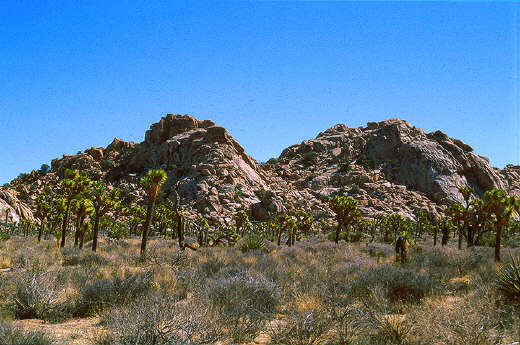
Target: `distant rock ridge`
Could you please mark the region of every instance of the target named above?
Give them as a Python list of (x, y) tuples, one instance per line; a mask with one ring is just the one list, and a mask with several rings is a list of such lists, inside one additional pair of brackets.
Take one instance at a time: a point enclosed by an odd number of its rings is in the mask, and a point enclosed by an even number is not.
[(15, 179), (10, 184), (24, 196), (23, 201), (34, 208), (32, 196), (47, 186), (56, 188), (66, 168), (94, 172), (111, 184), (133, 190), (138, 201), (146, 197), (139, 187), (139, 179), (148, 169), (164, 169), (169, 176), (162, 189), (167, 197), (173, 197), (173, 190), (177, 189), (184, 209), (193, 216), (200, 215), (227, 223), (231, 222), (233, 214), (239, 210), (246, 210), (253, 219), (266, 220), (280, 212), (291, 212), (303, 208), (315, 214), (332, 213), (326, 200), (333, 195), (346, 195), (358, 200), (363, 214), (367, 216), (397, 212), (410, 219), (418, 208), (426, 210), (434, 217), (439, 217), (445, 204), (463, 199), (458, 190), (462, 186), (474, 187), (479, 195), (492, 188), (504, 188), (508, 193), (520, 196), (520, 167), (511, 165), (502, 170), (491, 167), (487, 158), (475, 154), (472, 147), (439, 131), (426, 133), (402, 120), (392, 119), (379, 122), (369, 122), (366, 127), (350, 128), (343, 124), (333, 126), (311, 139), (284, 149), (279, 157), (261, 165), (245, 153), (244, 148), (222, 127), (209, 120), (202, 121), (187, 115), (167, 114), (158, 122), (151, 125), (142, 143), (126, 142), (117, 138), (106, 148), (92, 147), (81, 153), (53, 160), (51, 172), (44, 176), (29, 174), (23, 181)]

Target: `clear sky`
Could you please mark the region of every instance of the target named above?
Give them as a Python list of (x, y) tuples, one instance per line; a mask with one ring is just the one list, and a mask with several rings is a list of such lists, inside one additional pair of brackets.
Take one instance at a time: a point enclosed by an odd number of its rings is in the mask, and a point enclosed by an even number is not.
[(285, 147), (313, 137), (339, 122), (353, 128), (389, 118), (400, 118), (429, 132), (438, 129), (473, 146), (476, 153), (489, 157), (495, 167), (519, 163), (519, 4), (504, 2), (312, 2), (208, 1), (46, 1), (0, 1), (0, 183), (4, 183), (63, 154), (72, 154), (93, 146), (107, 146), (114, 137), (141, 142), (148, 127), (167, 113), (187, 114), (223, 125), (245, 148), (247, 153), (260, 161), (278, 156)]

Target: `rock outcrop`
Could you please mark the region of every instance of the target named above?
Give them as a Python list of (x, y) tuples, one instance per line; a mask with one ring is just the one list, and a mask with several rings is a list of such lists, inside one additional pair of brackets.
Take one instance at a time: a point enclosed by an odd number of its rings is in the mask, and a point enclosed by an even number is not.
[(226, 129), (208, 120), (200, 121), (191, 116), (169, 114), (150, 126), (142, 143), (126, 142), (117, 138), (105, 148), (93, 147), (75, 155), (67, 155), (53, 160), (51, 172), (43, 175), (35, 171), (11, 182), (11, 186), (18, 192), (18, 202), (10, 202), (0, 194), (0, 202), (16, 209), (15, 213), (23, 217), (31, 217), (29, 207), (19, 208), (25, 203), (34, 208), (34, 198), (46, 187), (57, 190), (66, 168), (82, 170), (95, 179), (102, 178), (108, 183), (131, 191), (136, 202), (143, 204), (146, 196), (139, 186), (139, 180), (148, 169), (165, 169), (168, 177), (162, 188), (164, 196), (172, 198), (174, 189), (180, 195), (182, 208), (192, 217), (199, 215), (229, 224), (235, 211), (246, 210), (254, 220), (265, 221), (282, 212), (293, 212), (302, 208), (316, 215), (333, 215), (326, 200), (334, 195), (347, 195), (359, 201), (360, 209), (365, 216), (373, 216), (379, 213), (399, 213), (410, 219), (417, 209), (427, 210), (433, 217), (439, 217), (445, 205), (451, 202), (464, 200), (458, 191), (461, 186), (473, 186), (479, 195), (493, 188), (504, 188), (508, 193), (520, 196), (520, 167), (511, 165), (501, 170), (491, 167), (487, 158), (475, 154), (470, 146), (439, 131), (427, 133), (403, 121), (395, 119), (368, 123), (366, 127), (352, 128), (339, 124), (321, 133), (315, 138), (286, 148), (278, 158), (261, 165), (245, 153), (244, 148), (227, 133)]
[[(8, 221), (13, 223), (19, 222), (22, 218), (34, 221), (34, 217), (32, 212), (29, 207), (20, 201), (16, 196), (17, 192), (13, 190), (6, 188), (0, 188), (0, 221), (5, 222), (6, 220), (6, 215), (8, 212)], [(9, 211), (7, 212), (7, 208)]]
[(231, 221), (231, 215), (235, 212), (259, 201), (253, 191), (267, 188), (264, 178), (257, 162), (245, 153), (243, 147), (229, 135), (224, 127), (218, 126), (209, 120), (201, 121), (189, 116), (168, 114), (146, 132), (145, 141), (137, 145), (107, 177), (112, 180), (117, 180), (133, 174), (137, 175), (149, 169), (163, 169), (168, 172), (168, 177), (162, 189), (169, 197), (172, 193), (173, 189), (177, 188), (183, 205), (201, 214), (216, 218), (223, 218), (227, 221)]
[[(520, 170), (512, 167), (508, 168), (504, 172), (491, 167), (487, 158), (476, 155), (470, 146), (439, 131), (428, 134), (401, 120), (393, 119), (377, 123), (373, 122), (362, 128), (349, 128), (344, 125), (337, 125), (318, 135), (316, 139), (304, 141), (299, 145), (294, 145), (284, 150), (276, 163), (270, 168), (282, 179), (299, 191), (294, 193), (293, 198), (326, 197), (332, 193), (348, 195), (358, 199), (365, 214), (372, 214), (380, 212), (398, 212), (409, 217), (416, 208), (426, 209), (435, 216), (439, 216), (442, 206), (454, 201), (464, 201), (458, 189), (464, 186), (473, 187), (481, 197), (487, 189), (504, 188), (510, 192), (514, 189), (518, 190), (518, 174)], [(356, 186), (353, 191), (341, 191)]]

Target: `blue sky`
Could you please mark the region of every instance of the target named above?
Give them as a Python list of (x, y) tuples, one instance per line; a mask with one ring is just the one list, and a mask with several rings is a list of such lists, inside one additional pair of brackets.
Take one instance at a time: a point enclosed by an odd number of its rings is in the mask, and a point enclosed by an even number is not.
[(167, 113), (189, 114), (200, 119), (210, 119), (222, 126), (245, 147), (247, 153), (260, 161), (278, 156), (283, 148), (310, 138), (338, 123), (353, 127), (390, 118), (404, 119), (428, 132), (438, 129), (473, 146), (476, 153), (490, 158), (492, 165), (519, 164), (519, 59), (518, 54), (519, 4), (502, 2), (364, 2), (156, 1), (2, 1), (0, 10), (0, 184), (65, 154), (72, 154), (93, 146), (107, 146), (114, 137), (141, 142), (148, 127)]

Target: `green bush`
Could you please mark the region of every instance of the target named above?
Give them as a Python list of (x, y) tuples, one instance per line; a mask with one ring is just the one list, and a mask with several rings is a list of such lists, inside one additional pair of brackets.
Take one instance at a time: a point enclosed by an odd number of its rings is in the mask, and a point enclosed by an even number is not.
[(515, 258), (511, 257), (509, 262), (502, 266), (494, 282), (494, 285), (502, 294), (509, 302), (518, 303), (520, 302), (520, 256)]
[(239, 248), (242, 252), (246, 252), (250, 250), (259, 250), (263, 248), (264, 248), (265, 244), (262, 239), (258, 234), (251, 234), (246, 237), (241, 241), (239, 243)]
[(360, 194), (361, 192), (361, 188), (357, 185), (353, 185), (350, 191), (350, 193), (355, 194)]
[(301, 159), (301, 163), (306, 166), (310, 166), (316, 164), (317, 162), (317, 152), (313, 151), (312, 151), (305, 153)]
[(346, 160), (344, 160), (338, 163), (339, 171), (342, 172), (347, 173), (351, 171), (351, 165), (350, 161)]
[(6, 241), (10, 239), (10, 236), (6, 233), (2, 231), (0, 231), (0, 241)]
[(128, 237), (130, 235), (128, 227), (122, 224), (118, 223), (116, 223), (108, 230), (108, 234), (109, 238), (114, 239), (124, 239)]
[(115, 162), (113, 160), (105, 159), (103, 161), (102, 159), (99, 163), (102, 170), (108, 170), (113, 168), (114, 166), (115, 168)]

